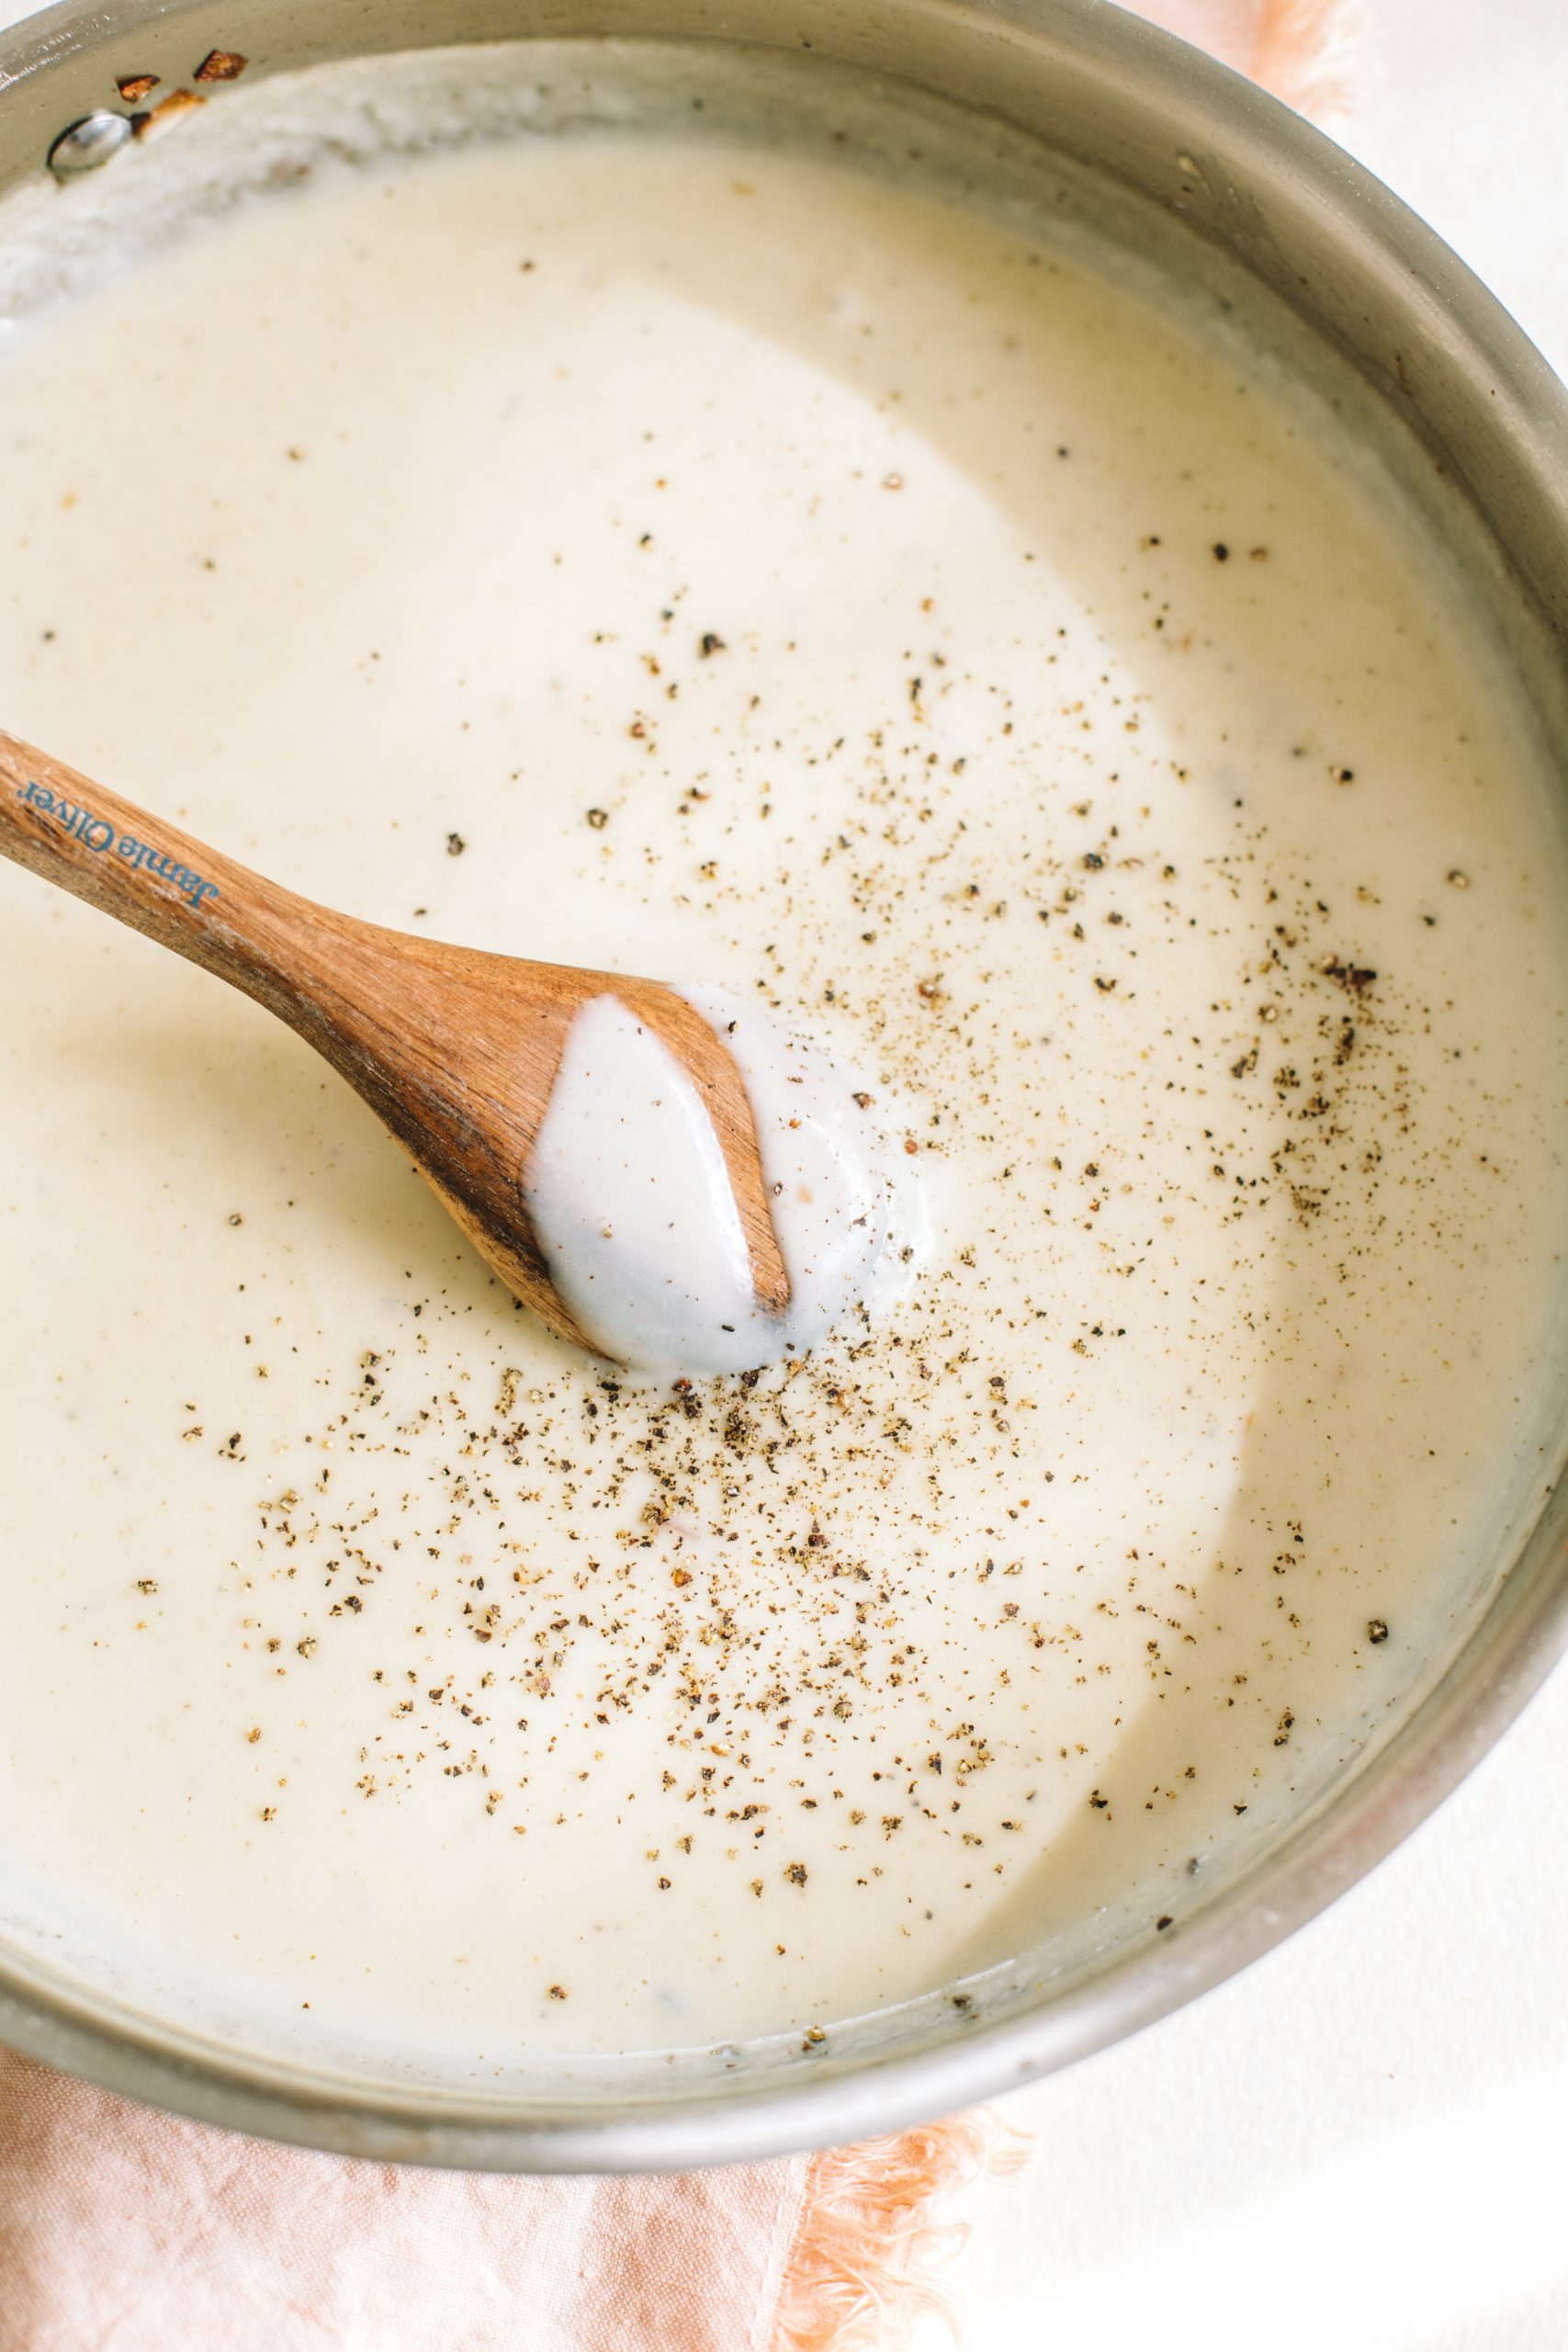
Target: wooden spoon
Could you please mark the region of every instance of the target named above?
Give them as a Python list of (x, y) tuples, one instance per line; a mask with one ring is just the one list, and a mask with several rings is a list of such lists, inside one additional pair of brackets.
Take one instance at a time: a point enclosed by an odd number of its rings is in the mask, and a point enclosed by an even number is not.
[(739, 1069), (716, 1032), (685, 1000), (660, 982), (494, 955), (438, 943), (360, 922), (282, 889), (18, 740), (0, 731), (0, 853), (206, 968), (264, 1004), (317, 1049), (378, 1114), (480, 1253), (511, 1290), (559, 1334), (595, 1352), (553, 1286), (524, 1204), (523, 1176), (552, 1093), (571, 1019), (588, 1000), (612, 994), (671, 1051), (697, 1089), (719, 1140), (744, 1231), (758, 1306), (776, 1317), (788, 1306), (791, 1286), (770, 1212), (753, 1114)]

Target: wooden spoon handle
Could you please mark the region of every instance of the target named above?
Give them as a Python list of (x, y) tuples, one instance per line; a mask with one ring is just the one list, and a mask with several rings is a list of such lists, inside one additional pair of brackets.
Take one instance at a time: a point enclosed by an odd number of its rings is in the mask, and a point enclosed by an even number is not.
[(0, 854), (173, 949), (292, 1019), (284, 1000), (298, 998), (300, 932), (315, 910), (300, 899), (31, 746), (0, 730)]

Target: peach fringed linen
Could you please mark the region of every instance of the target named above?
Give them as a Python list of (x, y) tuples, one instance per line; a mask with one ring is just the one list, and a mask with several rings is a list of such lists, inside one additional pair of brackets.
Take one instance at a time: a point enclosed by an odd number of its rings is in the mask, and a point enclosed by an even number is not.
[(964, 2245), (967, 2225), (948, 2216), (964, 2190), (988, 2177), (1004, 2177), (1024, 2168), (1029, 2143), (990, 2109), (980, 2109), (894, 2135), (821, 2153), (811, 2159), (805, 2178), (799, 2216), (780, 2290), (767, 2352), (901, 2352), (916, 2319), (928, 2312), (946, 2321), (957, 2336), (961, 2315), (940, 2282), (939, 2265)]
[(314, 2155), (144, 2109), (11, 2053), (0, 2052), (0, 2352), (876, 2352), (903, 2344), (919, 2312), (949, 2311), (932, 2265), (963, 2233), (940, 2210), (962, 2188), (1021, 2161), (1018, 2137), (987, 2115), (966, 2116), (818, 2156), (655, 2179), (532, 2178), (422, 2171)]
[(1201, 46), (1301, 111), (1320, 119), (1330, 119), (1347, 109), (1350, 94), (1349, 75), (1361, 0), (1137, 0), (1136, 14)]
[(0, 2056), (0, 2352), (773, 2352), (773, 2316), (801, 2216), (808, 2160), (723, 2169), (669, 2179), (539, 2178), (433, 2172), (321, 2156), (204, 2127), (133, 2105), (22, 2059)]
[[(965, 2191), (1023, 2163), (1021, 2139), (986, 2111), (805, 2158), (654, 2179), (544, 2179), (412, 2171), (284, 2149), (142, 2109), (0, 2050), (0, 2352), (902, 2352), (920, 2313), (956, 2318), (940, 2284), (940, 2264), (964, 2235), (951, 2211)], [(1141, 14), (1199, 43), (1305, 112), (1329, 118), (1347, 105), (1356, 0), (1142, 0)]]

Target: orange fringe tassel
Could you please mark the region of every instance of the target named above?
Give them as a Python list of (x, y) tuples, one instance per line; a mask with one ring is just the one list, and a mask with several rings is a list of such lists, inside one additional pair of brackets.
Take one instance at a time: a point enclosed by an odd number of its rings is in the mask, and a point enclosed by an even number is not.
[(958, 2312), (934, 2273), (957, 2254), (968, 2235), (968, 2224), (941, 2215), (960, 2193), (983, 2178), (1016, 2173), (1028, 2159), (1027, 2138), (988, 2109), (980, 2109), (904, 2132), (818, 2154), (808, 2167), (802, 2215), (780, 2292), (772, 2352), (903, 2352), (918, 2317), (934, 2313), (958, 2334)]
[(1358, 0), (1264, 0), (1248, 69), (1255, 81), (1303, 113), (1317, 118), (1345, 112), (1350, 100), (1348, 69), (1361, 15)]

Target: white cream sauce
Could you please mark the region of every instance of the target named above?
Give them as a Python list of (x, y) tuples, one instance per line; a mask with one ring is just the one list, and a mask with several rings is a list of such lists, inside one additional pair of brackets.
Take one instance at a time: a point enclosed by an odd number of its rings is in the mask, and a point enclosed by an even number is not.
[(911, 1281), (925, 1228), (917, 1175), (898, 1176), (903, 1147), (886, 1131), (870, 1091), (764, 1012), (707, 989), (683, 990), (722, 1038), (740, 1069), (751, 1104), (773, 1227), (791, 1284), (789, 1313), (778, 1318), (759, 1306), (749, 1253), (724, 1155), (696, 1088), (669, 1049), (612, 995), (592, 1000), (574, 1018), (550, 1102), (525, 1173), (525, 1202), (555, 1286), (578, 1325), (611, 1359), (636, 1370), (698, 1376), (740, 1372), (812, 1349), (857, 1307), (874, 1310)]
[[(6, 215), (0, 287), (89, 281), (13, 325), (0, 352), (0, 662), (6, 724), (263, 869), (367, 918), (485, 947), (637, 972), (699, 973), (855, 1072), (924, 1193), (930, 1237), (906, 1289), (751, 1378), (633, 1382), (550, 1340), (491, 1280), (361, 1104), (259, 1009), (21, 873), (0, 867), (2, 1361), (10, 1466), (0, 1488), (0, 1926), (137, 2000), (261, 2041), (490, 2081), (547, 2061), (825, 2028), (1010, 1962), (1158, 1931), (1356, 1754), (1442, 1650), (1540, 1487), (1562, 1284), (1566, 889), (1547, 775), (1501, 657), (1371, 458), (1213, 311), (1174, 310), (1065, 230), (1050, 187), (985, 197), (995, 135), (832, 102), (795, 131), (741, 129), (709, 65), (496, 53), (224, 96), (155, 147)], [(264, 197), (130, 265), (122, 247), (190, 187), (232, 192), (242, 122)], [(577, 1040), (560, 1118), (591, 1120), (644, 1048), (605, 1016)], [(499, 136), (458, 153), (376, 158), (474, 113)], [(825, 1268), (804, 1221), (792, 1248), (847, 1300), (871, 1295), (877, 1267)], [(917, 166), (868, 158), (871, 119)], [(501, 138), (555, 109), (576, 131)]]

